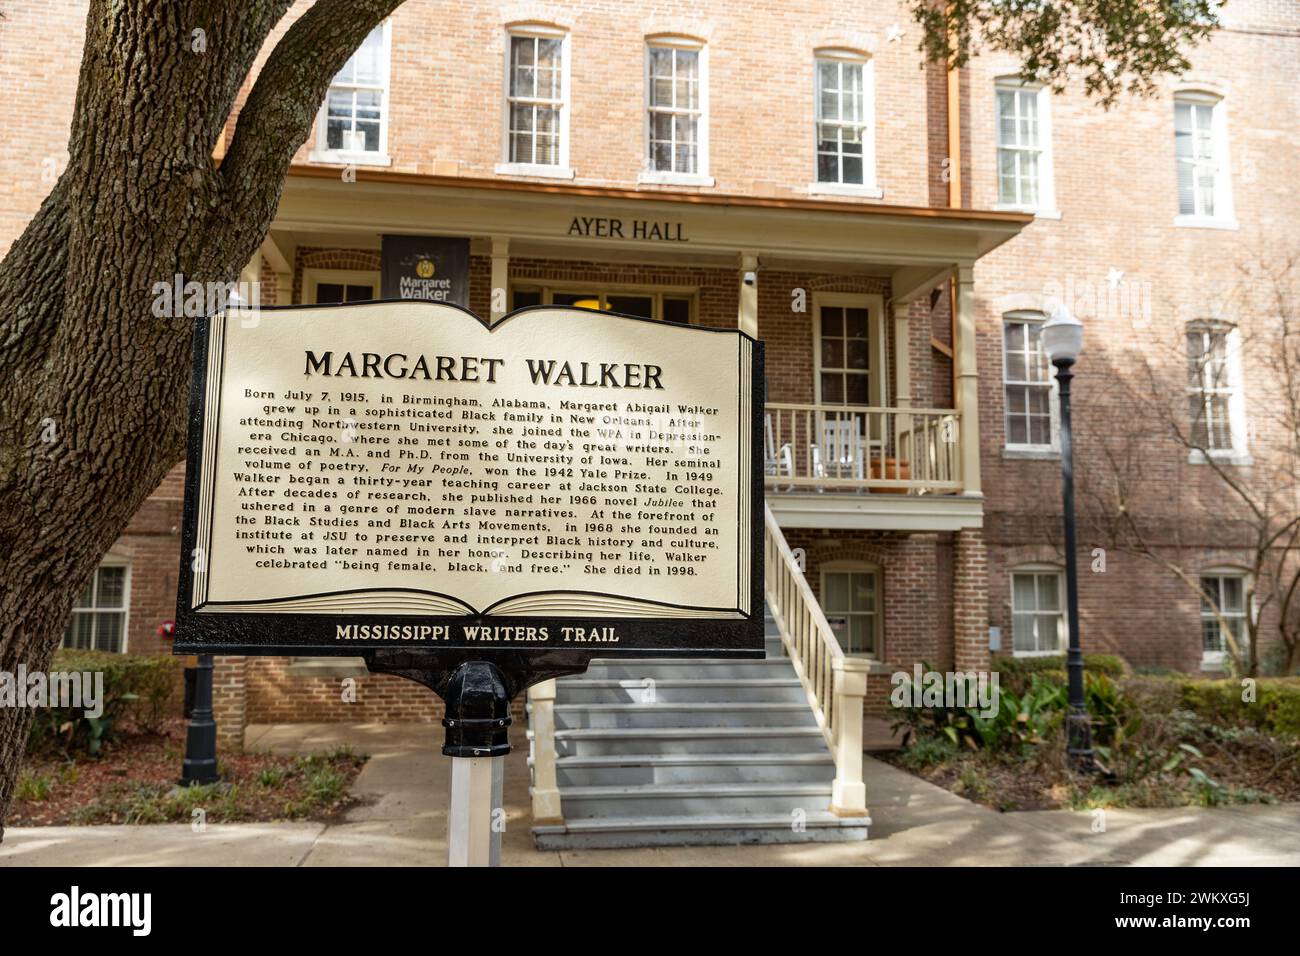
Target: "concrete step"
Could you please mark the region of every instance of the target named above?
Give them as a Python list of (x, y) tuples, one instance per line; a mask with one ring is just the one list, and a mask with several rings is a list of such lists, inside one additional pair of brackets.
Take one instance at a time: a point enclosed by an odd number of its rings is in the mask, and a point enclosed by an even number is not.
[(825, 745), (821, 731), (814, 724), (807, 726), (632, 728), (588, 728), (555, 730), (556, 756), (575, 756), (710, 753), (804, 753), (824, 751)]
[(556, 705), (587, 703), (767, 702), (806, 703), (806, 694), (797, 678), (791, 676), (767, 678), (703, 678), (655, 680), (651, 678), (606, 679), (564, 678), (557, 681)]
[(867, 817), (841, 818), (827, 811), (809, 812), (798, 821), (791, 815), (716, 815), (689, 817), (649, 817), (576, 819), (561, 825), (533, 827), (532, 831), (537, 848), (545, 850), (617, 848), (644, 846), (729, 845), (767, 843), (840, 842), (864, 840), (871, 822)]
[(738, 784), (699, 784), (569, 787), (562, 793), (564, 820), (601, 818), (702, 816), (786, 815), (792, 818), (796, 810), (806, 813), (826, 810), (830, 807), (831, 787), (829, 783), (778, 782)]
[(587, 728), (699, 728), (816, 727), (815, 718), (806, 701), (775, 703), (764, 702), (628, 703), (603, 703), (557, 704), (554, 708), (556, 730)]
[(561, 757), (557, 761), (557, 781), (566, 794), (569, 787), (694, 784), (791, 783), (820, 783), (829, 785), (834, 777), (834, 763), (829, 753), (823, 752), (779, 754), (653, 754)]
[(769, 658), (765, 660), (678, 659), (628, 660), (597, 659), (592, 662), (583, 676), (594, 680), (633, 679), (675, 680), (701, 678), (710, 680), (727, 678), (748, 679), (786, 677), (792, 674), (792, 664), (787, 658)]

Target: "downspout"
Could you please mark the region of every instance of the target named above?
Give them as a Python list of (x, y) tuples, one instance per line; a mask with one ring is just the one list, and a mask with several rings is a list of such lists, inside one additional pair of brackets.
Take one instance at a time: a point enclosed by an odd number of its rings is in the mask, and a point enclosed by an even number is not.
[[(948, 201), (951, 208), (962, 208), (961, 136), (960, 123), (960, 73), (955, 64), (957, 38), (954, 30), (949, 29), (949, 45), (952, 55), (947, 65), (946, 90), (949, 191)], [(950, 361), (952, 379), (951, 386), (952, 401), (956, 403), (958, 387), (958, 364), (956, 358), (957, 334), (957, 295), (956, 274), (949, 279), (950, 325), (950, 341), (952, 349)]]

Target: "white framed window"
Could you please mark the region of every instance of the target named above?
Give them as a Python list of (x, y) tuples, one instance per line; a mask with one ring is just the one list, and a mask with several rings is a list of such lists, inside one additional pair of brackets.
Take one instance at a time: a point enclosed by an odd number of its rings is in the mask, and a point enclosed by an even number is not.
[(1024, 83), (1019, 77), (998, 78), (995, 86), (998, 174), (998, 208), (1032, 212), (1050, 218), (1058, 217), (1053, 174), (1050, 90), (1040, 85)]
[(1055, 655), (1063, 652), (1066, 645), (1065, 593), (1062, 574), (1059, 569), (1047, 566), (1026, 566), (1011, 572), (1013, 652), (1015, 656)]
[(125, 653), (127, 647), (127, 624), (129, 604), (130, 565), (126, 563), (108, 559), (99, 566), (75, 601), (61, 647)]
[(1248, 627), (1249, 599), (1248, 577), (1245, 573), (1236, 569), (1214, 569), (1200, 576), (1201, 595), (1200, 612), (1202, 647), (1202, 667), (1206, 669), (1220, 669), (1231, 655), (1228, 634), (1242, 656), (1246, 653), (1249, 634)]
[(645, 65), (647, 150), (644, 169), (637, 180), (644, 183), (713, 186), (713, 180), (709, 177), (707, 48), (701, 41), (681, 37), (657, 37), (647, 40)]
[(373, 29), (334, 78), (319, 111), (316, 123), (316, 143), (310, 157), (313, 161), (350, 164), (389, 165), (388, 140), (391, 22), (386, 21)]
[(1246, 455), (1246, 431), (1244, 401), (1241, 386), (1239, 335), (1235, 327), (1225, 322), (1196, 322), (1189, 325), (1186, 332), (1190, 437), (1195, 446), (1209, 455), (1236, 458)]
[(884, 383), (880, 371), (886, 367), (885, 344), (882, 321), (883, 301), (880, 296), (845, 293), (814, 293), (813, 310), (814, 356), (815, 360), (814, 401), (820, 405), (882, 405), (884, 401)]
[(810, 188), (810, 192), (879, 197), (883, 194), (876, 186), (875, 165), (873, 78), (871, 59), (854, 51), (819, 50), (814, 58), (814, 139), (816, 160), (815, 181)]
[(303, 304), (333, 304), (372, 300), (377, 299), (380, 282), (380, 273), (376, 271), (315, 268), (308, 267), (303, 270), (302, 296)]
[(570, 39), (567, 31), (542, 25), (526, 25), (509, 28), (506, 35), (506, 59), (503, 160), (496, 168), (498, 174), (574, 178), (569, 164)]
[(1044, 318), (1039, 312), (1011, 313), (1004, 317), (1004, 404), (1005, 448), (1013, 450), (1050, 453), (1058, 450), (1058, 427), (1056, 419), (1055, 384), (1050, 365), (1041, 342), (1041, 329)]
[(868, 564), (833, 562), (822, 568), (820, 574), (821, 606), (841, 647), (846, 654), (879, 659), (883, 656), (881, 640), (883, 611), (882, 577), (878, 568)]
[(1190, 90), (1177, 93), (1174, 99), (1174, 119), (1178, 214), (1174, 222), (1179, 225), (1235, 228), (1228, 158), (1226, 111), (1222, 98), (1211, 92)]

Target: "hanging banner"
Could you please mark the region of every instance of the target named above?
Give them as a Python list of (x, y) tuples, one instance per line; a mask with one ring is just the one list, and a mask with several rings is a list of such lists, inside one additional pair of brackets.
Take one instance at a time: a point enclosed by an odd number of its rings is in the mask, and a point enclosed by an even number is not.
[(197, 332), (176, 647), (189, 653), (357, 653), (378, 648), (492, 648), (759, 657), (763, 650), (762, 345), (740, 331), (704, 329), (572, 308), (538, 307), (510, 315), (491, 327), (468, 311), (429, 302), (379, 302), (310, 308), (262, 308), (251, 323), (237, 310), (204, 321)]
[(451, 304), (469, 308), (469, 239), (457, 238), (398, 235), (383, 235), (382, 240), (381, 265), (381, 299), (410, 299)]

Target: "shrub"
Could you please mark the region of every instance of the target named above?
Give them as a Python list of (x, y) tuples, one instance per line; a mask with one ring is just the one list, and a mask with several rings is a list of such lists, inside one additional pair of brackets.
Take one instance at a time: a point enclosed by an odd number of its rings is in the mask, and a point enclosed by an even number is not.
[[(1065, 684), (1067, 680), (1066, 657), (1062, 655), (1037, 657), (1025, 657), (1001, 656), (993, 659), (992, 668), (998, 672), (1001, 685), (1018, 693), (1023, 693), (1034, 674), (1055, 683)], [(1084, 673), (1100, 674), (1113, 678), (1121, 678), (1131, 672), (1124, 659), (1114, 655), (1100, 654), (1084, 654)]]
[(1216, 724), (1231, 726), (1249, 726), (1267, 734), (1300, 738), (1300, 678), (1256, 678), (1255, 683), (1255, 701), (1243, 701), (1244, 689), (1241, 680), (1184, 680), (1179, 685), (1181, 706)]
[(56, 653), (51, 670), (61, 672), (101, 672), (103, 676), (103, 713), (97, 718), (85, 717), (85, 707), (49, 707), (37, 712), (27, 744), (28, 752), (37, 753), (60, 749), (66, 753), (80, 748), (95, 756), (128, 718), (145, 731), (156, 731), (160, 726), (178, 682), (179, 659), (167, 656), (142, 656), (83, 650), (65, 650)]
[(950, 739), (946, 737), (917, 737), (899, 759), (903, 765), (911, 769), (920, 769), (945, 762), (955, 757), (959, 749)]

